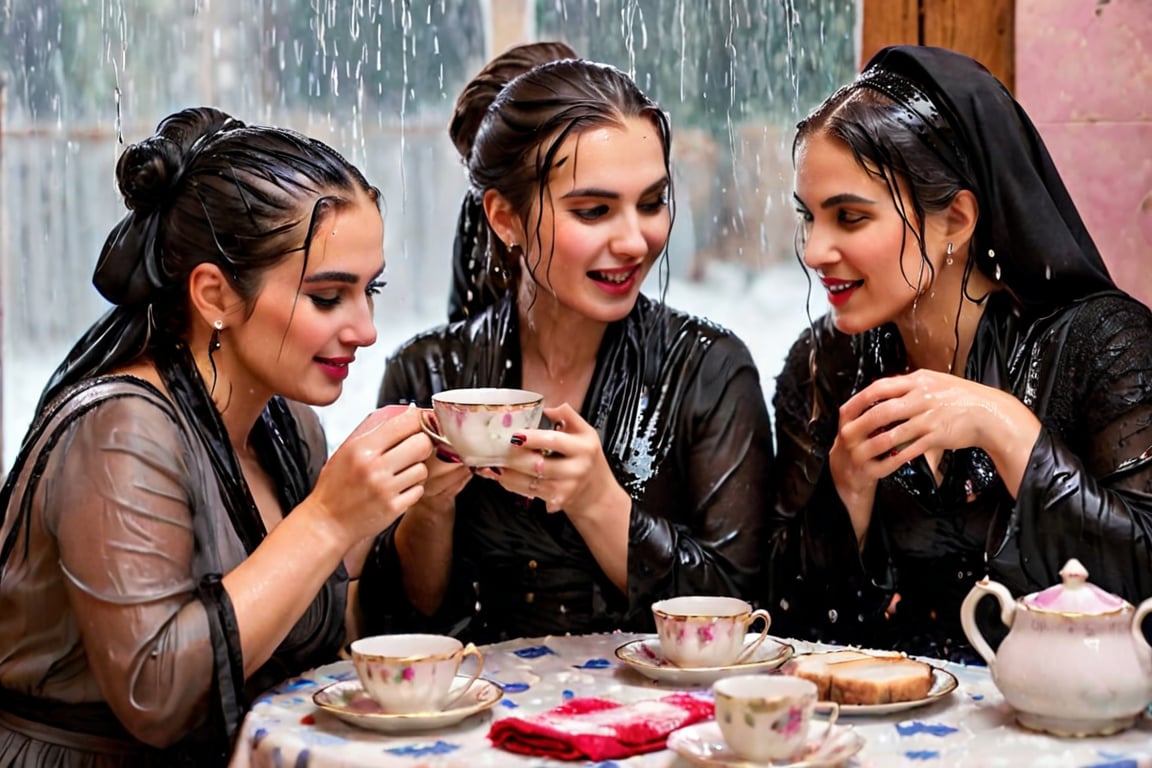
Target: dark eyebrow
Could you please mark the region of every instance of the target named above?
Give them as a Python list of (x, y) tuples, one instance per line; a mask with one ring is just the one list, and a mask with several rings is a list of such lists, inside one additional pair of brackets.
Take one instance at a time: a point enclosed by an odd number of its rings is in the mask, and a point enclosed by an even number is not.
[[(598, 197), (610, 199), (619, 199), (619, 193), (613, 191), (596, 188), (583, 188), (579, 189), (575, 189), (563, 195), (560, 199), (576, 198), (583, 197)], [(648, 186), (641, 194), (641, 198), (657, 191), (661, 191), (669, 186), (669, 181), (668, 177), (664, 177)]]
[(850, 193), (841, 193), (828, 198), (821, 203), (821, 208), (826, 209), (846, 203), (851, 204), (861, 204), (874, 205), (877, 201)]
[[(340, 271), (325, 271), (315, 273), (304, 278), (303, 282), (307, 284), (325, 282), (332, 282), (356, 285), (360, 280), (360, 276), (352, 273)], [(383, 272), (383, 268), (371, 278), (370, 282), (380, 277)]]

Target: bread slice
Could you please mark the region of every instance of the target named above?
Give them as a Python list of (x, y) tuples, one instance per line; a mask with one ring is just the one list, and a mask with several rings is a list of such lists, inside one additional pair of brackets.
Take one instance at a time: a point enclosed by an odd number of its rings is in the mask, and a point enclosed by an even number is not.
[(791, 671), (794, 675), (807, 679), (816, 684), (818, 691), (818, 698), (822, 701), (831, 701), (832, 667), (845, 663), (861, 661), (866, 661), (872, 658), (867, 654), (860, 651), (848, 650), (822, 653), (816, 653), (799, 657), (794, 660)]
[(797, 660), (793, 673), (816, 683), (821, 700), (833, 701), (845, 705), (873, 705), (915, 700), (926, 697), (931, 688), (933, 679), (932, 666), (900, 655), (874, 656), (856, 650), (809, 655)]

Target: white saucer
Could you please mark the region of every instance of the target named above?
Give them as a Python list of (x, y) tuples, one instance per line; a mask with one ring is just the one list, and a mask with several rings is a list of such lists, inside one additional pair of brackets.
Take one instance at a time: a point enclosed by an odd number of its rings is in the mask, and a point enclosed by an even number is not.
[(714, 768), (820, 768), (839, 765), (860, 751), (866, 740), (851, 726), (834, 725), (828, 739), (821, 741), (826, 725), (821, 721), (812, 721), (810, 728), (810, 738), (804, 754), (794, 758), (759, 762), (747, 761), (736, 755), (724, 741), (718, 724), (714, 720), (699, 723), (674, 731), (667, 740), (667, 747), (694, 764)]
[[(678, 667), (663, 656), (659, 639), (655, 637), (633, 640), (618, 647), (614, 652), (618, 659), (644, 676), (658, 682), (687, 686), (706, 686), (723, 677), (739, 674), (746, 674), (770, 671), (782, 665), (793, 656), (794, 647), (770, 636), (744, 661), (731, 665), (716, 667)], [(754, 642), (759, 633), (751, 633), (746, 636), (746, 643)]]
[[(476, 713), (490, 708), (503, 697), (503, 688), (487, 679), (479, 678), (472, 684), (464, 695), (451, 707), (442, 711), (402, 714), (388, 713), (364, 691), (359, 680), (341, 681), (325, 687), (313, 695), (313, 701), (319, 708), (352, 725), (387, 733), (428, 730), (453, 725)], [(452, 690), (456, 692), (471, 679), (469, 675), (457, 675)]]
[[(840, 717), (853, 716), (879, 716), (896, 713), (928, 705), (946, 697), (958, 688), (958, 680), (952, 673), (932, 665), (932, 684), (928, 693), (925, 697), (913, 700), (870, 705), (854, 704), (841, 704), (839, 711)], [(880, 656), (899, 655), (887, 652), (870, 652), (869, 655)], [(799, 659), (811, 654), (802, 654), (794, 658)], [(786, 673), (790, 670), (785, 668)]]

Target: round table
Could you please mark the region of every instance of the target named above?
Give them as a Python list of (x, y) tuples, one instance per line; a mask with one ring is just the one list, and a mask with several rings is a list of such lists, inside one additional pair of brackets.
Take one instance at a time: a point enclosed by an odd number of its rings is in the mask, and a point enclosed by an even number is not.
[[(493, 747), (486, 736), (494, 718), (542, 712), (575, 697), (602, 697), (625, 703), (664, 696), (682, 688), (651, 681), (617, 659), (614, 649), (644, 635), (611, 634), (523, 639), (482, 647), (485, 658), (483, 677), (505, 686), (504, 697), (491, 708), (446, 728), (405, 734), (384, 734), (347, 724), (313, 705), (313, 693), (335, 682), (356, 679), (350, 661), (335, 662), (288, 681), (259, 698), (246, 718), (229, 768), (259, 768), (347, 766), (424, 768), (449, 767), (594, 765), (603, 768), (688, 768), (691, 763), (667, 749), (618, 761), (568, 763), (518, 755)], [(1152, 768), (1152, 720), (1145, 716), (1135, 727), (1115, 736), (1083, 739), (1066, 739), (1030, 732), (1015, 724), (1010, 710), (991, 681), (987, 668), (932, 662), (957, 676), (959, 688), (942, 700), (912, 710), (881, 716), (841, 717), (841, 724), (851, 724), (867, 739), (864, 747), (849, 764), (856, 766), (1044, 766), (1048, 768)], [(786, 641), (799, 653), (826, 648), (798, 641)]]

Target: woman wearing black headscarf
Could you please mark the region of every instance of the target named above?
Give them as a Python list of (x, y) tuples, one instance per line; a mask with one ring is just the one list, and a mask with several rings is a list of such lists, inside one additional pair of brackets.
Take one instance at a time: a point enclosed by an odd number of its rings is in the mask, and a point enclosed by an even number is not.
[(223, 766), (250, 698), (286, 677), (335, 658), (343, 643), (347, 587), (357, 545), (379, 532), (422, 495), (431, 443), (412, 412), (389, 419), (374, 413), (330, 458), (317, 415), (309, 407), (335, 401), (357, 349), (375, 342), (372, 305), (383, 263), (383, 232), (377, 192), (352, 165), (323, 143), (277, 127), (248, 126), (213, 108), (173, 113), (152, 136), (123, 151), (116, 176), (130, 211), (109, 235), (94, 274), (95, 287), (114, 305), (78, 342), (51, 379), (0, 499), (0, 766), (71, 768)]
[(1067, 558), (1082, 560), (1093, 582), (1134, 601), (1152, 592), (1152, 314), (1114, 286), (1033, 124), (1003, 86), (976, 61), (951, 51), (924, 47), (892, 47), (877, 53), (857, 79), (834, 94), (799, 124), (794, 150), (804, 263), (817, 274), (833, 308), (792, 346), (775, 394), (780, 471), (768, 601), (774, 632), (977, 661), (960, 628), (959, 605), (974, 582), (987, 573), (1019, 594), (1051, 586)]

